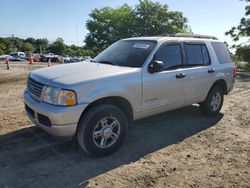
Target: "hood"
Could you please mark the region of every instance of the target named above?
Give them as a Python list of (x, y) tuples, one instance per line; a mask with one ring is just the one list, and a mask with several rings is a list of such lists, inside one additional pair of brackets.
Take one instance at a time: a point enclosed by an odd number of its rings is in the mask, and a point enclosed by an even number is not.
[(61, 83), (59, 84), (67, 85), (76, 84), (82, 82), (99, 79), (102, 78), (114, 76), (120, 74), (126, 74), (130, 72), (134, 72), (134, 71), (139, 69), (140, 68), (135, 68), (116, 66), (106, 64), (102, 64), (89, 62), (82, 62), (78, 63), (74, 63), (61, 65), (52, 66), (52, 67), (43, 68), (33, 71), (32, 72), (30, 76), (36, 80), (48, 85), (52, 82)]

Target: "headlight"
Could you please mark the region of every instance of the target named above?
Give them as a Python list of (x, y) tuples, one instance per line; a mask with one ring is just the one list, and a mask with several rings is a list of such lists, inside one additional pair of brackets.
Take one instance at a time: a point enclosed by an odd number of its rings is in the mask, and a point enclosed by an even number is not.
[(74, 91), (61, 89), (54, 87), (50, 86), (46, 86), (43, 91), (42, 97), (42, 101), (43, 101), (50, 104), (66, 106), (71, 106), (76, 104), (76, 95)]
[(76, 104), (76, 95), (74, 91), (66, 90), (60, 90), (58, 97), (58, 104), (60, 105), (71, 106)]

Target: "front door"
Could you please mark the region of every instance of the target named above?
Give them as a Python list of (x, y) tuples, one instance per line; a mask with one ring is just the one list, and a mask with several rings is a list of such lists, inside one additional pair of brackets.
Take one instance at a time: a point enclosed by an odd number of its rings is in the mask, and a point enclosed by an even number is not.
[(166, 44), (160, 47), (156, 53), (154, 57), (153, 61), (162, 61), (164, 64), (164, 70), (160, 72), (152, 74), (145, 70), (142, 75), (143, 91), (142, 103), (143, 105), (143, 110), (146, 116), (148, 112), (148, 114), (158, 113), (178, 107), (180, 107), (186, 96), (185, 92), (186, 76), (185, 70), (183, 66), (183, 60), (182, 49), (181, 44), (177, 43), (172, 43), (170, 44)]

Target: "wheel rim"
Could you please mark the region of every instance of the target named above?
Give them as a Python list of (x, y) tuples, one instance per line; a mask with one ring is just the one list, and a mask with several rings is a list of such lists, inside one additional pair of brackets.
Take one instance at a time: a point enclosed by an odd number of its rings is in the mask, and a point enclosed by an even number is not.
[(119, 138), (120, 132), (121, 127), (119, 121), (114, 117), (105, 117), (97, 123), (93, 131), (93, 140), (96, 146), (102, 149), (110, 147), (115, 144), (118, 138)]
[(212, 95), (211, 107), (212, 111), (217, 111), (219, 109), (221, 102), (221, 96), (219, 92), (215, 92), (213, 96)]

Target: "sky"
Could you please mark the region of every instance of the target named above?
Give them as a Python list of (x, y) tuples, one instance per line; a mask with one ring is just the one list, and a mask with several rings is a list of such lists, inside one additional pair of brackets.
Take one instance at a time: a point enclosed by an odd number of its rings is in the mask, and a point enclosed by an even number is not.
[[(51, 43), (59, 37), (63, 38), (66, 44), (83, 45), (83, 41), (88, 31), (85, 27), (86, 22), (89, 18), (89, 15), (93, 9), (107, 6), (115, 8), (126, 3), (131, 6), (138, 4), (138, 0), (21, 0), (0, 0), (0, 37), (8, 37), (12, 35), (22, 38), (34, 37), (32, 38), (47, 38)], [(157, 2), (168, 5), (169, 9), (173, 11), (181, 11), (188, 20), (188, 24), (195, 34), (201, 34), (214, 35), (223, 41), (227, 41), (229, 44), (233, 44), (231, 38), (223, 34), (233, 26), (237, 26), (244, 14), (245, 2), (237, 0), (157, 0)]]

